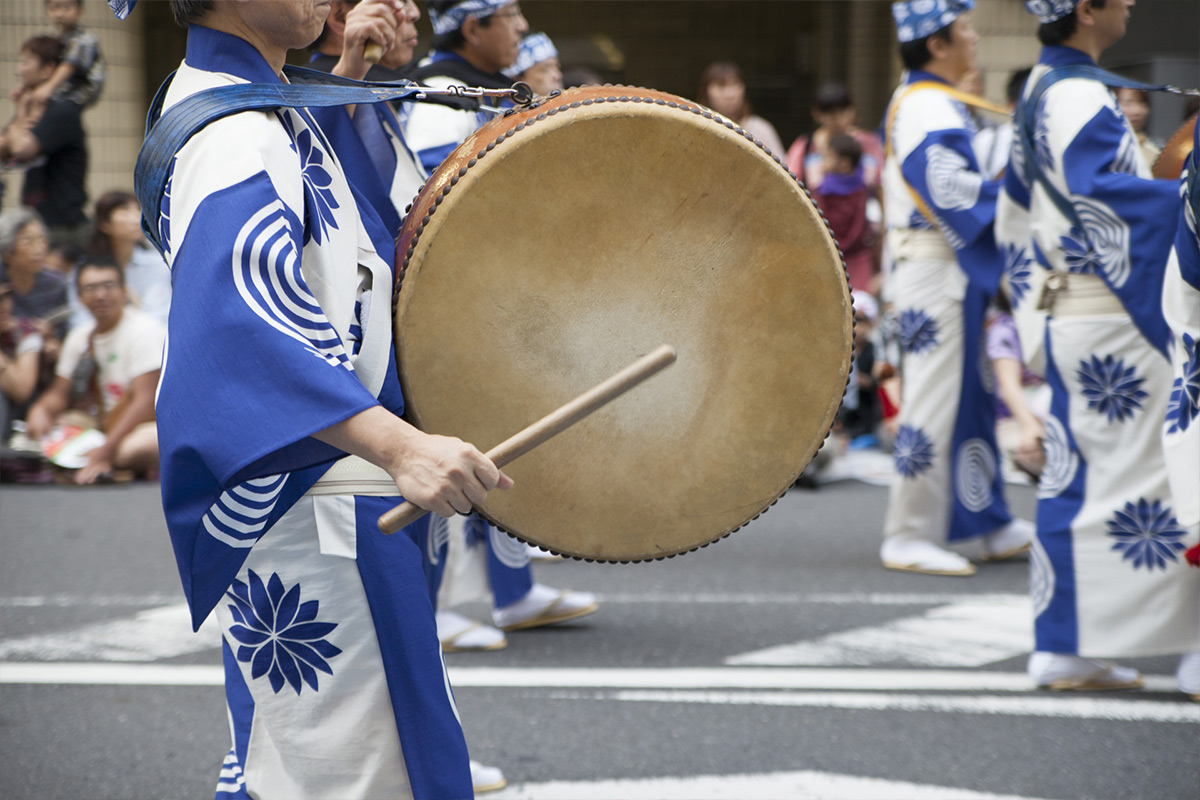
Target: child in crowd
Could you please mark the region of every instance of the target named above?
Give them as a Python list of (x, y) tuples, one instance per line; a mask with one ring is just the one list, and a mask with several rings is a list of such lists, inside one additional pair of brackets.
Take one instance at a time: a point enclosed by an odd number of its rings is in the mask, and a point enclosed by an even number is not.
[(46, 0), (45, 4), (48, 17), (57, 29), (63, 46), (62, 60), (50, 79), (35, 89), (34, 101), (42, 105), (56, 95), (76, 103), (83, 109), (90, 107), (97, 101), (103, 89), (105, 78), (105, 64), (96, 37), (84, 29), (79, 23), (83, 13), (82, 0)]
[(875, 431), (882, 419), (882, 411), (878, 385), (875, 374), (876, 362), (876, 351), (873, 339), (873, 330), (878, 318), (878, 306), (874, 296), (857, 289), (853, 294), (855, 313), (854, 359), (847, 387), (838, 416), (838, 427), (852, 449), (873, 446), (878, 443)]
[(67, 242), (61, 242), (50, 246), (45, 263), (46, 268), (58, 273), (65, 278), (70, 278), (73, 274), (74, 269), (82, 263), (85, 253), (83, 248), (73, 243)]
[(874, 232), (867, 213), (869, 193), (864, 181), (862, 163), (863, 149), (859, 141), (851, 135), (843, 133), (832, 137), (829, 141), (823, 159), (823, 179), (814, 193), (814, 198), (826, 217), (844, 255), (850, 285), (854, 290), (871, 293), (877, 270), (873, 252)]
[(1004, 291), (999, 291), (986, 321), (986, 349), (994, 371), (997, 421), (997, 442), (1006, 459), (1006, 464), (1024, 473), (1037, 482), (1044, 462), (1042, 440), (1044, 432), (1043, 421), (1049, 411), (1049, 387), (1025, 367), (1010, 304)]

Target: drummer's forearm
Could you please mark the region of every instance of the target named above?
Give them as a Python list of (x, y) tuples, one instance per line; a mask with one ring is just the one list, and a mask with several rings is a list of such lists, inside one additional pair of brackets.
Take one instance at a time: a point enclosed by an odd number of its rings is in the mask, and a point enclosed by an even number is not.
[(422, 436), (421, 432), (380, 405), (375, 405), (323, 430), (313, 434), (313, 438), (360, 457), (386, 470), (393, 475), (408, 451), (414, 438)]

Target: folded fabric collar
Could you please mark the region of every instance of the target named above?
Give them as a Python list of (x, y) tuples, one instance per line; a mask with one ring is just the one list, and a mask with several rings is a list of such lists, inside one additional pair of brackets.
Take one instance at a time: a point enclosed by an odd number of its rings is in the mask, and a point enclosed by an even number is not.
[(438, 35), (449, 33), (459, 29), (468, 19), (488, 17), (503, 7), (512, 3), (515, 0), (464, 0), (445, 10), (440, 12), (430, 7), (429, 14), (434, 33)]
[(1026, 0), (1025, 5), (1028, 12), (1038, 17), (1040, 23), (1052, 23), (1067, 16), (1074, 11), (1080, 0)]
[(963, 13), (973, 10), (975, 6), (974, 0), (908, 0), (904, 2), (893, 2), (892, 7), (893, 16), (897, 27), (897, 34), (900, 44), (924, 38), (950, 24)]
[(192, 23), (188, 28), (187, 43), (185, 59), (187, 65), (200, 70), (230, 74), (251, 82), (262, 83), (283, 83), (282, 79), (277, 75), (258, 50), (248, 42), (236, 36)]

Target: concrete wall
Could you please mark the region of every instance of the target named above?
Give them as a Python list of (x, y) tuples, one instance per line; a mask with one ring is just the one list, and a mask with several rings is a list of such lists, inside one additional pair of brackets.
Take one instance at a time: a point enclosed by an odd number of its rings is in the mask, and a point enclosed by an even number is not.
[[(146, 105), (143, 76), (144, 51), (141, 24), (136, 18), (126, 23), (119, 22), (103, 0), (84, 0), (83, 25), (98, 37), (107, 65), (107, 78), (104, 93), (98, 103), (84, 113), (83, 121), (88, 137), (90, 159), (87, 185), (90, 202), (108, 189), (122, 188), (133, 190), (132, 174), (143, 131)], [(57, 33), (48, 22), (42, 0), (0, 0), (0, 119), (7, 121), (13, 117), (13, 107), (8, 95), (16, 83), (15, 71), (21, 42), (32, 36)], [(20, 172), (5, 172), (3, 178), (6, 188), (4, 199), (5, 209), (18, 204), (21, 179)]]

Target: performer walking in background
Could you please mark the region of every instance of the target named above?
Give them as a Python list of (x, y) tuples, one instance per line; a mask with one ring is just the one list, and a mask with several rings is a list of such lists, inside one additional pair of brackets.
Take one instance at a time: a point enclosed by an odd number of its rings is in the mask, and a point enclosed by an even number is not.
[(1045, 438), (1046, 462), (1040, 482), (1031, 587), (1035, 616), (1035, 649), (1027, 669), (1037, 685), (1057, 689), (1117, 689), (1142, 685), (1138, 671), (1095, 660), (1180, 653), (1200, 648), (1200, 576), (1187, 568), (1181, 553), (1196, 537), (1183, 530), (1172, 502), (1160, 437), (1172, 382), (1167, 353), (1169, 330), (1162, 314), (1164, 272), (1179, 213), (1177, 183), (1152, 179), (1133, 130), (1095, 66), (1101, 54), (1124, 36), (1133, 0), (1032, 0), (1025, 5), (1041, 22), (1037, 35), (1044, 47), (1026, 86), (1018, 117), (1018, 141), (1007, 169), (997, 228), (1006, 256), (1006, 266), (1026, 355), (1039, 350), (1052, 397)]
[(887, 127), (888, 155), (883, 175), (889, 247), (896, 263), (892, 277), (903, 362), (902, 402), (895, 451), (897, 475), (890, 492), (881, 556), (885, 568), (959, 577), (974, 574), (975, 566), (945, 544), (982, 537), (985, 559), (1005, 559), (1027, 550), (1033, 525), (1009, 514), (996, 449), (994, 399), (985, 383), (984, 316), (989, 297), (997, 291), (1002, 264), (992, 236), (998, 183), (982, 177), (972, 147), (974, 127), (955, 85), (973, 66), (978, 37), (968, 18), (974, 0), (940, 0), (936, 3), (900, 2), (892, 4), (907, 76), (892, 98)]
[[(1200, 213), (1200, 125), (1195, 125), (1193, 132), (1194, 145), (1191, 157), (1186, 163), (1181, 190), (1183, 201), (1175, 242), (1168, 264), (1163, 291), (1164, 316), (1173, 333), (1171, 355), (1174, 375), (1163, 434), (1164, 452), (1176, 515), (1180, 525), (1188, 530), (1191, 543), (1200, 539), (1200, 392), (1200, 226), (1196, 223)], [(1182, 657), (1177, 674), (1180, 690), (1200, 700), (1200, 653), (1192, 652)]]
[[(494, 628), (474, 621), (447, 608), (438, 609), (439, 633), (447, 650), (493, 650), (507, 645), (503, 631), (531, 628), (579, 618), (599, 610), (593, 593), (558, 589), (534, 581), (528, 547), (474, 515), (466, 520), (451, 520), (449, 535), (455, 538), (445, 568), (448, 584), (441, 597), (465, 600), (492, 596)], [(420, 83), (440, 89), (454, 84), (508, 89), (513, 80), (502, 71), (516, 63), (528, 24), (514, 0), (436, 0), (428, 5), (434, 33), (433, 51), (411, 75)], [(482, 103), (498, 102), (486, 97), (468, 106), (459, 108), (422, 102), (412, 109), (404, 132), (423, 165), (430, 173), (464, 140), (496, 115)], [(475, 571), (462, 559), (486, 558), (486, 569)], [(480, 585), (479, 572), (486, 572), (486, 586)]]
[[(232, 747), (222, 768), (217, 797), (464, 798), (473, 793), (466, 747), (445, 674), (423, 567), (420, 531), (414, 526), (395, 536), (380, 536), (375, 520), (402, 495), (444, 516), (467, 511), (491, 489), (512, 485), (478, 450), (456, 439), (424, 434), (399, 419), (404, 406), (394, 362), (391, 304), (393, 242), (372, 208), (352, 191), (338, 155), (306, 110), (286, 108), (272, 112), (239, 112), (209, 124), (178, 150), (160, 208), (151, 217), (173, 272), (175, 298), (158, 400), (164, 510), (195, 627), (215, 610), (222, 629)], [(188, 27), (187, 55), (167, 91), (163, 113), (201, 89), (251, 82), (278, 85), (287, 49), (306, 47), (320, 32), (328, 7), (311, 0), (171, 0), (176, 20)]]

